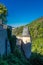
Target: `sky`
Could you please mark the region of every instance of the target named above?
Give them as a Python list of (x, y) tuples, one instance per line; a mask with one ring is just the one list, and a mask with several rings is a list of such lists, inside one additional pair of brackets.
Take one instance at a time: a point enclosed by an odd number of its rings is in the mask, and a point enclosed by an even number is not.
[(16, 27), (20, 26), (25, 25), (40, 17), (43, 16), (43, 0), (0, 0), (0, 3), (4, 4), (7, 8), (8, 9), (8, 13), (7, 20), (8, 21), (7, 24), (12, 26)]

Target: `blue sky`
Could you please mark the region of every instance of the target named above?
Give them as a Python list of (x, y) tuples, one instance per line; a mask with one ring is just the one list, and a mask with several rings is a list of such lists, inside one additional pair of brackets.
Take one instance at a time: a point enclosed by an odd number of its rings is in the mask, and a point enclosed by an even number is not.
[(7, 8), (8, 10), (8, 17), (7, 15), (8, 24), (15, 27), (27, 24), (36, 19), (42, 16), (43, 16), (43, 0), (0, 0), (0, 3), (4, 4)]

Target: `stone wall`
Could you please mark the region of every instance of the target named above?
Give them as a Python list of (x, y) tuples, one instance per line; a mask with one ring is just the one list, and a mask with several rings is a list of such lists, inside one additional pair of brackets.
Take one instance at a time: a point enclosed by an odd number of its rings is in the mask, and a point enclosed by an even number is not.
[[(10, 53), (11, 49), (10, 51), (10, 45), (7, 34), (7, 31), (4, 27), (3, 29), (3, 25), (0, 25), (0, 55), (3, 55), (7, 53), (7, 54)], [(7, 45), (7, 46), (6, 47), (6, 45)]]

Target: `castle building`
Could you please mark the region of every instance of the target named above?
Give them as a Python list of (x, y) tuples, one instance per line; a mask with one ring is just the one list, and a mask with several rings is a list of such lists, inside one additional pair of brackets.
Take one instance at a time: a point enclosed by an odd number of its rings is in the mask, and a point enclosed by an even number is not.
[(6, 26), (2, 20), (1, 18), (0, 20), (0, 55), (3, 56), (1, 55), (6, 55), (10, 53), (11, 52), (10, 48), (10, 44), (8, 39), (7, 30), (7, 24)]
[(30, 58), (31, 54), (31, 38), (29, 30), (28, 32), (28, 27), (25, 26), (23, 29), (23, 31), (22, 36), (17, 36), (17, 40), (16, 44), (19, 48), (20, 50), (22, 46), (23, 53), (24, 51), (24, 54), (27, 59)]

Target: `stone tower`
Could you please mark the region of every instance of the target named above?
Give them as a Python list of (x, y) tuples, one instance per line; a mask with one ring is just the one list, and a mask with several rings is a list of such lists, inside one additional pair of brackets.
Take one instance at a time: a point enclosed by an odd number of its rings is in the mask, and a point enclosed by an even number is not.
[[(28, 27), (26, 25), (23, 29), (22, 35), (21, 36), (17, 36), (17, 41), (16, 45), (18, 45), (19, 49), (22, 47), (22, 49), (26, 58), (29, 59), (31, 55), (31, 41), (30, 32), (28, 31)], [(21, 43), (21, 41), (22, 41), (22, 42)]]
[(9, 54), (11, 50), (10, 49), (10, 44), (8, 39), (7, 30), (7, 24), (6, 26), (3, 22), (1, 18), (0, 21), (0, 53), (1, 57), (3, 55), (5, 55)]
[(30, 32), (28, 31), (28, 27), (26, 26), (23, 28), (22, 39), (23, 37), (22, 41), (23, 39), (22, 47), (25, 55), (27, 59), (30, 57), (31, 53), (31, 41)]

